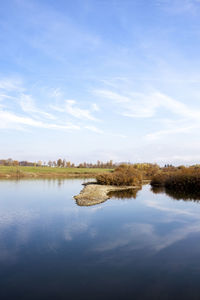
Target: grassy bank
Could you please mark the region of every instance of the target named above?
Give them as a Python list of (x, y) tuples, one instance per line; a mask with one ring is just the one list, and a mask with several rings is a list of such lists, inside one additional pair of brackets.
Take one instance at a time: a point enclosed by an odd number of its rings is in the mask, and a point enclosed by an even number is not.
[(64, 168), (54, 167), (56, 168), (48, 167), (24, 167), (20, 166), (16, 167), (12, 166), (0, 166), (0, 178), (48, 178), (52, 177), (73, 178), (79, 177), (84, 178), (90, 178), (95, 177), (99, 174), (112, 171), (111, 169), (91, 168)]

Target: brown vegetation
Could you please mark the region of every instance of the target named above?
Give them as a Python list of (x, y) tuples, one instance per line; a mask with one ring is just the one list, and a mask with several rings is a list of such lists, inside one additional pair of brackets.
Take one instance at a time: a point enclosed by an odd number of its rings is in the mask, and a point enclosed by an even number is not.
[(187, 192), (192, 193), (199, 193), (200, 195), (200, 170), (199, 166), (193, 166), (189, 167), (179, 166), (181, 167), (174, 168), (170, 170), (165, 170), (164, 168), (161, 170), (152, 178), (151, 183), (152, 186), (162, 186), (166, 188), (168, 190), (174, 190)]
[(165, 187), (168, 189), (173, 189), (182, 190), (190, 192), (196, 191), (200, 191), (200, 173), (188, 173), (178, 172), (178, 173), (173, 175), (166, 179), (165, 183)]
[(133, 167), (135, 166), (130, 165), (122, 164), (111, 173), (107, 173), (98, 175), (96, 178), (98, 184), (105, 185), (125, 186), (133, 186), (137, 185), (138, 186), (142, 184), (142, 173), (138, 170)]
[(170, 173), (160, 172), (158, 173), (154, 176), (153, 177), (151, 181), (151, 186), (155, 187), (159, 186), (157, 187), (161, 187), (165, 186), (165, 183), (167, 179), (168, 179), (171, 174)]

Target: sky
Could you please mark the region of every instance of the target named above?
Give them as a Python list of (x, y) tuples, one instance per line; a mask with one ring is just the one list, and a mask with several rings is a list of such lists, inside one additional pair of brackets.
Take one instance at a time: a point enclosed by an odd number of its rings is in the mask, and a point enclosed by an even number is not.
[(0, 158), (9, 158), (34, 161), (41, 160), (45, 161), (63, 158), (75, 163), (113, 160), (115, 162), (156, 162), (160, 164), (171, 163), (177, 165), (200, 164), (200, 0), (50, 0), (8, 0), (0, 2)]

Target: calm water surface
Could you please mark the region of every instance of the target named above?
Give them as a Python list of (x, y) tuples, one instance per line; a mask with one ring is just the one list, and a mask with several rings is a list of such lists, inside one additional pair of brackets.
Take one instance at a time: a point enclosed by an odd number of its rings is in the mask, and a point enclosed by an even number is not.
[(133, 299), (200, 299), (200, 203), (192, 201), (175, 200), (164, 193), (153, 193), (148, 185), (138, 192), (136, 198), (126, 198), (126, 195), (121, 198), (113, 198), (101, 204), (88, 207), (79, 207), (72, 196), (80, 192), (82, 180), (38, 180), (0, 181), (0, 299), (85, 299)]

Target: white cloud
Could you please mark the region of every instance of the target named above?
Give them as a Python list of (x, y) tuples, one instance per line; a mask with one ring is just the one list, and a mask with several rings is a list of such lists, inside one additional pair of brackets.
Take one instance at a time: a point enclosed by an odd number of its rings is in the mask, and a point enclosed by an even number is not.
[[(59, 118), (60, 122), (55, 122), (56, 118), (58, 120), (56, 116), (37, 107), (36, 102), (32, 95), (27, 93), (27, 91), (22, 84), (14, 81), (5, 79), (0, 81), (0, 100), (4, 103), (0, 105), (0, 129), (7, 129), (24, 130), (28, 127), (62, 130), (76, 129), (80, 129), (80, 125), (75, 125), (71, 123), (66, 123), (65, 118), (63, 122), (61, 117)], [(82, 128), (86, 129), (99, 134), (104, 133), (100, 129), (85, 123), (87, 121), (97, 121), (98, 119), (94, 117), (91, 113), (93, 111), (97, 111), (100, 109), (96, 103), (92, 103), (89, 109), (83, 109), (78, 106), (78, 102), (74, 100), (64, 100), (61, 106), (48, 104), (48, 108), (52, 109), (57, 112), (68, 114), (73, 117), (79, 119), (82, 124)], [(13, 111), (5, 109), (4, 101), (9, 99), (14, 101)], [(60, 89), (54, 89), (51, 95), (53, 98), (57, 98), (63, 96)], [(16, 109), (21, 109), (23, 113), (19, 114), (16, 114)], [(46, 119), (55, 120), (52, 122), (47, 122)], [(12, 102), (9, 102), (9, 108), (12, 104)]]
[(93, 92), (97, 95), (102, 97), (105, 98), (112, 100), (116, 101), (114, 102), (123, 103), (128, 103), (130, 102), (130, 98), (128, 97), (117, 93), (109, 90), (94, 90)]
[(95, 103), (91, 103), (93, 104), (91, 106), (93, 111), (99, 111), (100, 110), (99, 106)]
[(64, 112), (65, 111), (63, 107), (61, 107), (54, 105), (50, 104), (49, 107), (53, 110), (57, 111), (58, 112)]
[(57, 88), (52, 91), (50, 96), (53, 98), (58, 98), (62, 96), (62, 93), (60, 88)]
[(93, 116), (92, 116), (90, 111), (87, 109), (83, 109), (79, 108), (76, 104), (78, 103), (74, 100), (66, 100), (65, 103), (65, 109), (67, 113), (76, 118), (80, 119), (84, 119), (88, 120), (97, 121), (97, 119)]
[[(187, 133), (192, 132), (190, 131), (196, 128), (196, 126), (189, 126), (187, 127), (180, 128), (182, 127), (180, 127), (169, 129), (157, 131), (146, 135), (146, 138), (149, 140), (155, 140), (161, 137), (168, 135), (180, 133)], [(200, 127), (200, 123), (199, 126), (197, 127)]]
[(26, 128), (26, 126), (41, 128), (50, 129), (67, 130), (74, 129), (80, 129), (80, 127), (76, 125), (70, 124), (63, 125), (52, 123), (48, 123), (36, 120), (32, 118), (21, 116), (19, 116), (11, 112), (0, 110), (0, 129), (22, 129)]
[(41, 115), (46, 118), (52, 119), (56, 119), (55, 118), (52, 114), (46, 112), (39, 109), (35, 106), (35, 103), (31, 95), (23, 94), (20, 97), (20, 102), (19, 102), (21, 107), (24, 112), (32, 113)]
[[(164, 136), (168, 135), (193, 132), (196, 129), (200, 129), (200, 109), (192, 108), (184, 103), (166, 95), (160, 92), (156, 91), (147, 94), (143, 93), (132, 93), (130, 92), (125, 95), (121, 93), (114, 92), (109, 90), (95, 90), (94, 93), (99, 96), (111, 100), (118, 113), (124, 116), (132, 118), (146, 118), (152, 119), (157, 122), (159, 129), (146, 135), (145, 138), (152, 141), (163, 137)], [(169, 114), (174, 118), (176, 115), (176, 120), (164, 119), (154, 119), (160, 114), (160, 109), (165, 110), (165, 116), (167, 112)]]
[(4, 79), (0, 79), (0, 90), (2, 90), (7, 92), (11, 92), (15, 91), (22, 92), (24, 91), (24, 88), (23, 88), (20, 80), (7, 78), (2, 78)]
[[(65, 104), (63, 105), (57, 106), (59, 105), (50, 105), (50, 108), (58, 112), (60, 112), (65, 113), (65, 112), (75, 118), (85, 121), (85, 120), (94, 121), (100, 121), (92, 115), (91, 112), (89, 109), (83, 109), (79, 107), (78, 108), (77, 101), (73, 100), (69, 99), (71, 100), (65, 100)], [(100, 110), (99, 109), (99, 107), (95, 104), (93, 102), (92, 107), (92, 109), (91, 110), (96, 111)]]
[(85, 126), (85, 128), (96, 133), (102, 134), (104, 132), (102, 130), (97, 128), (94, 126)]
[(150, 94), (136, 93), (129, 93), (128, 96), (107, 90), (95, 90), (94, 93), (102, 97), (113, 100), (114, 103), (120, 105), (120, 113), (125, 116), (136, 118), (150, 118), (154, 116), (159, 108), (164, 108), (174, 114), (181, 115), (179, 116), (190, 118), (200, 118), (200, 111), (194, 109), (190, 109), (187, 105), (162, 93), (156, 91)]

